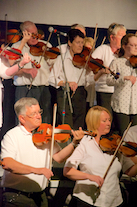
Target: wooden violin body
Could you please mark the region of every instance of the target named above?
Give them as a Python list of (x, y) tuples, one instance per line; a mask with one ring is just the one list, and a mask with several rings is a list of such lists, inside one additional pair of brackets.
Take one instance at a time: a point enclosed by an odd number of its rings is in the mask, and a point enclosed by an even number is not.
[(34, 56), (44, 56), (45, 59), (53, 59), (57, 58), (58, 55), (60, 55), (60, 53), (59, 49), (55, 47), (49, 48), (48, 48), (46, 44), (42, 42), (39, 42), (35, 45), (30, 46), (30, 53)]
[[(21, 59), (19, 58), (23, 56), (20, 50), (15, 48), (10, 49), (8, 50), (9, 49), (4, 50), (0, 48), (0, 55), (2, 55), (6, 58), (12, 60), (16, 60)], [(42, 66), (39, 64), (34, 60), (30, 62), (32, 63), (32, 64), (34, 68), (40, 69), (39, 68)]]
[(133, 68), (137, 68), (137, 55), (132, 55), (134, 56), (131, 56), (129, 60), (131, 65), (132, 65)]
[[(113, 134), (109, 137), (103, 137), (100, 141), (99, 143), (100, 147), (103, 151), (112, 153), (115, 152), (116, 149), (121, 139), (121, 136), (120, 136), (116, 134)], [(124, 155), (124, 156), (131, 157), (137, 155), (137, 144), (133, 142), (127, 142), (123, 141), (118, 151)]]
[(21, 54), (21, 51), (17, 49), (13, 48), (9, 50), (7, 49), (5, 50), (0, 48), (0, 55), (2, 55), (6, 58), (12, 60), (16, 60), (20, 58), (20, 57), (24, 55)]
[[(52, 136), (52, 126), (51, 124), (43, 123), (42, 123), (39, 128), (38, 128), (32, 132), (33, 136), (32, 137), (33, 143), (37, 145), (37, 146), (41, 146), (42, 144), (47, 143), (51, 140)], [(67, 124), (63, 124), (56, 127), (55, 126), (54, 133), (54, 139), (55, 141), (63, 143), (68, 141), (71, 136), (72, 132), (71, 134), (71, 127)], [(97, 135), (94, 132), (84, 131), (83, 130), (84, 134), (90, 135), (95, 137)]]
[[(90, 51), (87, 47), (84, 47), (82, 52), (79, 54), (75, 54), (73, 58), (73, 61), (72, 61), (74, 65), (75, 66), (79, 68), (81, 68), (85, 67), (85, 69), (93, 71), (94, 74), (96, 74), (99, 70), (103, 68), (106, 69), (105, 65), (104, 67), (103, 65), (103, 61), (99, 59), (95, 59), (91, 57), (89, 59)], [(116, 74), (108, 68), (107, 68), (114, 77), (116, 79), (120, 78), (119, 77), (119, 74)], [(86, 68), (85, 66), (86, 62), (88, 59), (87, 66)]]
[[(39, 145), (44, 144), (42, 143), (47, 143), (51, 140), (52, 136), (52, 126), (51, 124), (43, 123), (42, 123), (39, 128), (33, 131), (33, 134), (32, 139), (34, 144)], [(59, 142), (63, 142), (61, 143), (68, 141), (68, 140), (70, 137), (70, 132), (71, 128), (70, 126), (66, 124), (62, 124), (55, 128), (54, 135), (55, 133), (54, 137), (54, 141), (55, 140)]]
[[(23, 35), (21, 31), (20, 33), (17, 29), (11, 29), (7, 31), (7, 42), (14, 43), (18, 42)], [(33, 33), (32, 32), (31, 36), (36, 39), (41, 39), (42, 35), (41, 34), (37, 34), (37, 35)]]

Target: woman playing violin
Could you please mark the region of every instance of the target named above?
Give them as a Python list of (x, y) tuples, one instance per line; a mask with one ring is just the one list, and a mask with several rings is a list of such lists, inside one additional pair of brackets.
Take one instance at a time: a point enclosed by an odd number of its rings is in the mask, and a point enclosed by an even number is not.
[[(15, 65), (10, 67), (10, 65), (7, 59), (3, 54), (4, 54), (4, 47), (1, 51), (0, 58), (0, 77), (4, 79), (9, 79), (13, 77), (22, 67), (25, 67), (23, 66), (31, 61), (31, 59), (26, 52), (23, 57), (23, 58), (19, 63)], [(0, 80), (0, 129), (2, 126), (2, 95), (3, 97), (2, 93), (3, 85), (1, 79)]]
[[(84, 88), (86, 80), (86, 70), (83, 71), (83, 72), (73, 65), (72, 61), (75, 53), (81, 53), (82, 49), (83, 49), (84, 39), (84, 35), (80, 30), (76, 29), (71, 29), (68, 33), (68, 43), (69, 49), (66, 54), (63, 54), (63, 60), (65, 72), (64, 74), (61, 57), (62, 56), (58, 56), (56, 61), (51, 72), (49, 80), (50, 85), (54, 86), (57, 90), (58, 115), (59, 124), (63, 123), (62, 122), (63, 103), (64, 97), (63, 98), (65, 83), (66, 85), (66, 81), (68, 82), (70, 90), (70, 97), (73, 92), (76, 92), (71, 100), (73, 109), (73, 115), (70, 111), (70, 106), (68, 101), (68, 97), (67, 97), (65, 105), (65, 123), (67, 123), (73, 128), (77, 130), (79, 126), (84, 127), (84, 121), (86, 110), (86, 91)], [(81, 76), (79, 83), (78, 81), (80, 76)], [(66, 78), (65, 80), (65, 75), (66, 74)]]
[(133, 55), (137, 55), (137, 37), (133, 34), (129, 33), (122, 38), (121, 43), (121, 48), (119, 54), (119, 58), (113, 61), (110, 67), (112, 71), (120, 73), (119, 78), (120, 79), (115, 79), (110, 75), (108, 75), (107, 80), (107, 84), (110, 86), (114, 86), (114, 92), (112, 96), (111, 102), (111, 106), (114, 112), (114, 121), (116, 126), (120, 133), (120, 135), (122, 135), (126, 128), (126, 127), (130, 121), (132, 121), (132, 125), (137, 125), (137, 103), (136, 99), (137, 95), (137, 80), (136, 82), (137, 74), (137, 68), (133, 68), (132, 63), (132, 61), (130, 64), (130, 57)]
[[(70, 203), (70, 207), (88, 207), (92, 206), (109, 207), (116, 207), (122, 205), (122, 197), (120, 188), (119, 183), (119, 178), (121, 170), (122, 169), (124, 173), (130, 176), (135, 176), (137, 172), (137, 167), (130, 159), (126, 157), (121, 154), (118, 159), (117, 157), (111, 166), (105, 179), (103, 177), (108, 167), (113, 156), (102, 151), (99, 145), (100, 140), (102, 135), (105, 135), (109, 133), (111, 126), (112, 118), (110, 112), (106, 108), (99, 106), (93, 106), (88, 112), (86, 118), (86, 122), (88, 129), (93, 131), (97, 133), (97, 137), (85, 136), (83, 137), (79, 145), (75, 150), (71, 156), (67, 160), (64, 169), (64, 176), (68, 177), (69, 179), (76, 180), (76, 183), (73, 192), (73, 197)], [(100, 193), (99, 197), (94, 200), (96, 189), (98, 185), (100, 188)], [(95, 202), (93, 206), (93, 201)]]

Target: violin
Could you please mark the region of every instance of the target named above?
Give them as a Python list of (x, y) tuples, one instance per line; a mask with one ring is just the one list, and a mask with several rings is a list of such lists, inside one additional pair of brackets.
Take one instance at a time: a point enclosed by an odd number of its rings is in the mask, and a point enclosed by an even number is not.
[[(7, 42), (14, 43), (18, 42), (23, 34), (22, 33), (15, 29), (11, 29), (7, 31)], [(42, 35), (41, 34), (37, 34), (37, 35), (33, 33), (32, 32), (31, 36), (36, 39), (41, 39)]]
[[(13, 48), (8, 49), (4, 50), (0, 48), (0, 55), (2, 55), (6, 58), (12, 60), (16, 60), (21, 59), (19, 58), (23, 56), (23, 55), (19, 49)], [(39, 69), (41, 66), (42, 65), (38, 64), (35, 60), (33, 61), (31, 61), (31, 62), (35, 68)]]
[(0, 49), (0, 55), (2, 55), (6, 58), (11, 60), (15, 60), (19, 59), (21, 55), (24, 56), (22, 55), (20, 50), (14, 48), (9, 50), (8, 49), (4, 50), (1, 48)]
[(54, 47), (48, 48), (46, 44), (42, 42), (39, 42), (35, 45), (29, 45), (30, 47), (30, 53), (34, 56), (45, 56), (43, 57), (47, 60), (48, 59), (53, 59), (57, 58), (58, 55), (60, 55), (60, 52), (58, 48)]
[(74, 66), (80, 68), (80, 69), (84, 67), (88, 58), (88, 57), (90, 53), (90, 49), (87, 47), (83, 47), (83, 49), (81, 53), (75, 54), (74, 55), (72, 62)]
[[(52, 126), (51, 124), (43, 123), (42, 123), (39, 128), (35, 129), (32, 133), (32, 137), (33, 143), (37, 145), (37, 146), (41, 146), (42, 144), (47, 143), (51, 140), (52, 136)], [(71, 127), (67, 124), (64, 124), (60, 125), (56, 127), (55, 126), (54, 133), (54, 140), (55, 140), (62, 143), (67, 142), (71, 136)], [(92, 136), (96, 136), (96, 134), (94, 132), (84, 131), (84, 134), (87, 134)]]
[(132, 55), (134, 56), (131, 56), (129, 60), (131, 65), (132, 65), (133, 68), (137, 68), (137, 55)]
[[(108, 137), (104, 137), (100, 140), (99, 144), (101, 149), (105, 152), (109, 152), (110, 154), (114, 154), (113, 153), (116, 149), (121, 139), (121, 136), (120, 136), (116, 134), (112, 134), (112, 135)], [(119, 149), (119, 152), (123, 154), (124, 156), (131, 157), (137, 155), (137, 144), (133, 142), (127, 142), (123, 141)]]
[[(74, 66), (78, 67), (79, 68), (83, 68), (85, 65), (87, 60), (90, 53), (90, 50), (88, 48), (84, 47), (82, 53), (78, 54), (74, 54), (73, 61)], [(95, 75), (99, 70), (103, 68), (105, 69), (107, 67), (103, 66), (103, 61), (99, 59), (95, 59), (91, 57), (90, 57), (87, 65), (88, 67), (84, 69), (92, 70)], [(107, 68), (114, 77), (116, 79), (120, 78), (119, 77), (119, 76), (118, 72), (116, 75), (112, 70), (111, 72), (110, 68)]]

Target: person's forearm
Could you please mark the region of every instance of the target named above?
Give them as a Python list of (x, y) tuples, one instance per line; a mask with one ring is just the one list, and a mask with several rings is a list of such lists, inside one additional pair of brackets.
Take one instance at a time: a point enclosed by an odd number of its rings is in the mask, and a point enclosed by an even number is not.
[(3, 169), (11, 171), (13, 173), (22, 174), (26, 174), (35, 173), (36, 169), (37, 168), (30, 167), (32, 166), (25, 165), (19, 162), (18, 162), (11, 158), (4, 158), (3, 161)]
[(130, 169), (125, 172), (125, 174), (129, 175), (127, 176), (133, 177), (137, 175), (137, 164), (135, 164), (135, 165), (130, 168)]
[(72, 180), (83, 180), (88, 179), (88, 174), (86, 173), (84, 173), (80, 171), (73, 168), (65, 167), (64, 167), (63, 171), (63, 175)]
[(97, 72), (94, 76), (94, 80), (97, 81), (101, 76), (103, 74), (101, 70), (99, 70), (98, 73)]
[(14, 76), (19, 70), (18, 64), (15, 65), (10, 67), (6, 70), (6, 75), (9, 76)]
[(65, 161), (72, 153), (74, 151), (74, 147), (71, 143), (68, 145), (60, 151), (53, 155), (53, 158), (56, 162), (61, 163)]

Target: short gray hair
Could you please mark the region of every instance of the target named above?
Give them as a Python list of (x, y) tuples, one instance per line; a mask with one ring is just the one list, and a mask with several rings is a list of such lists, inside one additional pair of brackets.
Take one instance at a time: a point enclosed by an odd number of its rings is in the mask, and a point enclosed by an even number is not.
[(20, 99), (14, 104), (14, 109), (17, 116), (17, 118), (20, 114), (25, 115), (26, 113), (26, 107), (32, 107), (30, 106), (39, 104), (37, 100), (35, 98), (29, 97), (24, 97)]
[(119, 30), (121, 29), (125, 30), (126, 33), (126, 29), (124, 25), (123, 24), (113, 23), (109, 26), (109, 27), (107, 31), (108, 35), (108, 39), (110, 40), (110, 35), (116, 35)]
[(27, 32), (29, 28), (32, 27), (36, 27), (36, 26), (33, 22), (29, 21), (24, 21), (26, 22), (23, 22), (20, 26), (21, 31), (23, 31), (27, 30)]
[(76, 29), (78, 27), (83, 29), (86, 30), (86, 29), (83, 25), (79, 24), (73, 24), (72, 26), (71, 24), (71, 29)]

